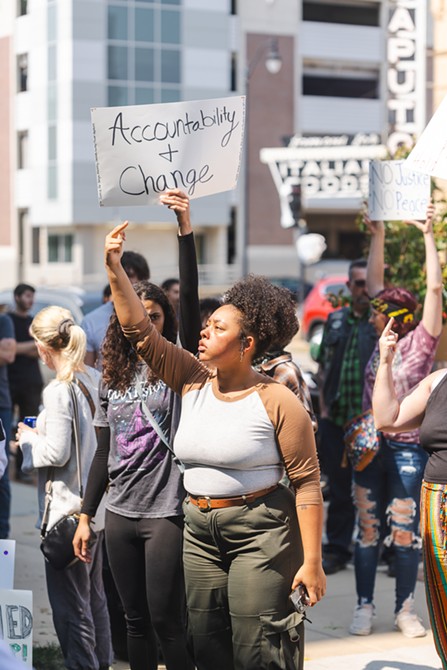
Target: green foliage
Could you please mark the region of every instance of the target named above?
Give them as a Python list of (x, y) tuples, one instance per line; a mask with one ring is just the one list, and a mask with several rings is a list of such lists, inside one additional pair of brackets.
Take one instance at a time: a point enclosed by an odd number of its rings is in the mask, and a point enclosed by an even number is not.
[(52, 643), (53, 644), (33, 646), (33, 667), (37, 670), (65, 670), (65, 666), (63, 656), (59, 645)]
[[(425, 251), (423, 235), (416, 227), (400, 222), (385, 222), (385, 248), (386, 282), (390, 284), (406, 288), (414, 293), (418, 297), (421, 310), (426, 291)], [(447, 282), (446, 250), (447, 246), (447, 203), (444, 193), (433, 184), (432, 196), (436, 207), (436, 214), (433, 224), (436, 245), (440, 255), (444, 286)], [(357, 218), (356, 222), (360, 230), (366, 233), (365, 257), (368, 253), (370, 237), (362, 220), (362, 211)], [(447, 295), (444, 289), (443, 296), (443, 306), (444, 318), (447, 311)]]

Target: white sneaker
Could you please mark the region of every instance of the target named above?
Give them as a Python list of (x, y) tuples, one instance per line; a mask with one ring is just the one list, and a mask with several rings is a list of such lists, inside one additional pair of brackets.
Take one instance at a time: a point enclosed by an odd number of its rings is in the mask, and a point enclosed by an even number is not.
[(427, 633), (426, 629), (423, 627), (421, 619), (419, 618), (414, 609), (414, 603), (413, 599), (408, 598), (404, 603), (401, 609), (396, 616), (395, 621), (395, 628), (401, 631), (405, 637), (410, 638), (424, 637)]
[(374, 616), (374, 604), (363, 604), (357, 606), (354, 611), (353, 621), (349, 629), (350, 635), (361, 635), (365, 636), (371, 634), (372, 628), (372, 620)]

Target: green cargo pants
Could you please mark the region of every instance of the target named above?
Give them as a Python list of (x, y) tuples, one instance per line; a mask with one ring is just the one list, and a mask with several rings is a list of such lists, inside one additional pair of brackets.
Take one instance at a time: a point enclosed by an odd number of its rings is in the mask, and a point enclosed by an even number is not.
[(281, 485), (277, 490), (249, 505), (202, 511), (187, 500), (184, 505), (185, 521), (184, 563), (190, 632), (193, 640), (195, 660), (198, 670), (296, 670), (303, 667), (304, 628), (301, 615), (295, 612), (288, 599), (294, 575), (302, 562), (302, 549), (293, 493)]

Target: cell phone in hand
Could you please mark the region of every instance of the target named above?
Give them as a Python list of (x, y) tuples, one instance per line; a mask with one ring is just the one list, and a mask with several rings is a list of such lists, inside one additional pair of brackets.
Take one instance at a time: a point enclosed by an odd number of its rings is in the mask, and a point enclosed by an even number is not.
[(306, 611), (309, 606), (309, 598), (306, 587), (305, 588), (304, 584), (299, 584), (297, 588), (291, 593), (289, 597), (295, 609), (298, 613), (303, 615), (303, 618), (311, 623), (311, 622), (306, 615)]

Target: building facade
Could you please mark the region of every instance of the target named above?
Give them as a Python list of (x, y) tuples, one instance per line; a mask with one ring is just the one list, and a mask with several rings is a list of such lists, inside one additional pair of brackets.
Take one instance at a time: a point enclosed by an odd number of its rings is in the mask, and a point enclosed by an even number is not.
[[(161, 207), (134, 207), (126, 211), (118, 208), (100, 208), (98, 202), (90, 111), (94, 107), (214, 98), (229, 95), (231, 88), (231, 60), (236, 32), (225, 0), (11, 0), (0, 4), (0, 79), (4, 96), (0, 104), (3, 186), (0, 198), (1, 238), (2, 285), (12, 286), (18, 280), (39, 284), (79, 284), (105, 282), (102, 253), (104, 236), (111, 226), (124, 219), (130, 219), (129, 248), (141, 251), (148, 258), (155, 282), (177, 274), (176, 222), (173, 213)], [(192, 202), (191, 209), (197, 237), (199, 258), (204, 273), (212, 274), (217, 284), (228, 275), (227, 266), (233, 252), (228, 243), (232, 208), (235, 204), (235, 193), (225, 193)]]
[(266, 48), (271, 35), (276, 35), (283, 64), (279, 75), (271, 75), (260, 66), (249, 78), (248, 124), (249, 168), (246, 173), (248, 208), (248, 267), (258, 273), (268, 264), (272, 274), (292, 272), (296, 264), (295, 230), (279, 230), (281, 186), (298, 184), (301, 189), (302, 217), (308, 231), (325, 235), (328, 256), (351, 259), (362, 255), (362, 237), (354, 222), (367, 193), (369, 160), (391, 157), (400, 145), (410, 146), (423, 129), (432, 112), (432, 69), (433, 37), (432, 16), (424, 0), (369, 1), (365, 0), (303, 0), (299, 3), (292, 0), (248, 0), (238, 4), (247, 64), (255, 58), (256, 49)]
[[(130, 218), (129, 247), (141, 251), (148, 259), (155, 282), (177, 273), (176, 229), (172, 213), (160, 207), (100, 208), (98, 204), (90, 112), (91, 107), (202, 99), (246, 93), (246, 163), (235, 191), (192, 201), (191, 211), (196, 233), (202, 285), (226, 286), (244, 270), (275, 276), (295, 276), (298, 270), (293, 230), (281, 228), (280, 186), (285, 182), (302, 185), (302, 215), (309, 231), (324, 234), (331, 257), (352, 258), (361, 254), (361, 237), (354, 223), (365, 191), (368, 162), (419, 133), (447, 90), (445, 60), (445, 0), (433, 0), (430, 8), (421, 0), (53, 0), (11, 0), (0, 4), (0, 80), (4, 94), (0, 106), (0, 141), (2, 180), (0, 195), (0, 285), (10, 286), (20, 279), (36, 284), (97, 284), (104, 281), (102, 250), (105, 233), (118, 221)], [(274, 41), (282, 60), (280, 71), (270, 72), (263, 66)]]

